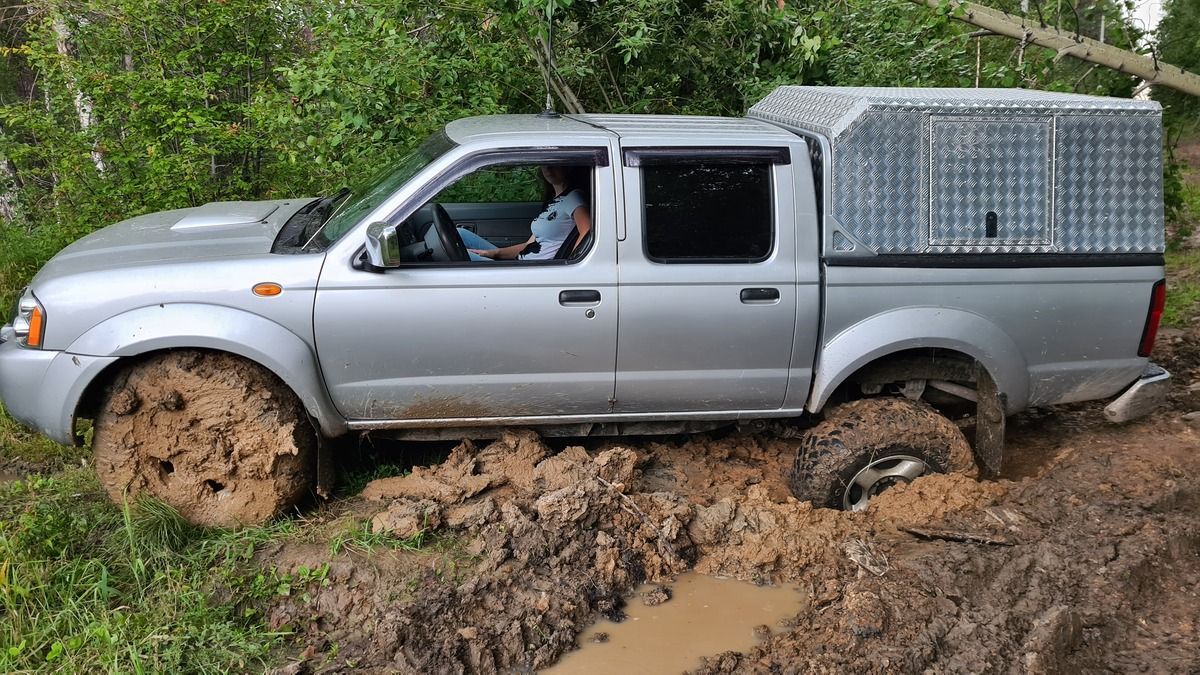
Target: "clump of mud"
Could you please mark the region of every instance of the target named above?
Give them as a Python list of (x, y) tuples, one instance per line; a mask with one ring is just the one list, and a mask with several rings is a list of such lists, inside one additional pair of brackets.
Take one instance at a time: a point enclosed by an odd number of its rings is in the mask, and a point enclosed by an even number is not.
[[(465, 441), (440, 465), (417, 468), (409, 475), (372, 482), (362, 494), (381, 505), (371, 521), (373, 529), (406, 538), (420, 531), (439, 530), (465, 539), (478, 564), (460, 584), (432, 583), (395, 607), (378, 606), (371, 620), (356, 614), (355, 623), (371, 626), (359, 632), (334, 616), (320, 616), (321, 632), (358, 657), (354, 665), (417, 672), (485, 672), (546, 667), (575, 645), (576, 636), (598, 615), (620, 620), (624, 598), (641, 582), (667, 583), (685, 569), (762, 583), (803, 581), (814, 586), (820, 603), (840, 598), (841, 579), (853, 578), (859, 566), (843, 551), (846, 541), (866, 538), (877, 526), (890, 530), (906, 516), (877, 517), (815, 508), (789, 496), (783, 472), (793, 451), (787, 442), (739, 436), (719, 441), (697, 441), (678, 446), (657, 443), (640, 450), (614, 444), (590, 452), (575, 446), (553, 455), (533, 432), (511, 432), (482, 449)], [(967, 480), (946, 482), (941, 489), (964, 490), (975, 497), (942, 500), (941, 514), (961, 505), (990, 504), (1004, 489)], [(304, 615), (301, 607), (276, 610), (276, 624)], [(670, 601), (667, 588), (644, 600), (649, 603)], [(319, 596), (344, 592), (338, 587), (316, 590)], [(921, 521), (927, 514), (914, 509), (910, 517)], [(920, 488), (934, 495), (940, 483)]]
[(167, 502), (193, 523), (206, 526), (233, 526), (263, 522), (295, 503), (310, 491), (314, 472), (315, 435), (297, 398), (280, 380), (257, 366), (232, 355), (185, 350), (156, 355), (123, 371), (109, 387), (95, 419), (94, 448), (97, 474), (111, 498), (118, 502), (147, 494)]

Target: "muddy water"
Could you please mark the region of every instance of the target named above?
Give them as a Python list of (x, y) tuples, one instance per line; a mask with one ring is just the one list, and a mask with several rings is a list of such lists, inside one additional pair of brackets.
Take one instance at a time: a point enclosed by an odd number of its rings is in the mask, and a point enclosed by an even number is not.
[(22, 477), (17, 474), (4, 471), (0, 469), (0, 484), (2, 484), (18, 480)]
[[(700, 658), (731, 650), (745, 651), (761, 641), (755, 634), (755, 627), (765, 625), (774, 633), (780, 630), (780, 621), (796, 615), (807, 598), (797, 588), (786, 586), (764, 587), (687, 572), (669, 585), (673, 595), (669, 601), (652, 607), (645, 606), (640, 595), (650, 587), (641, 587), (625, 608), (627, 617), (621, 624), (603, 620), (584, 632), (578, 639), (582, 649), (566, 654), (555, 666), (540, 672), (551, 675), (614, 673), (676, 673), (700, 666)], [(606, 642), (594, 642), (599, 633), (607, 634)]]

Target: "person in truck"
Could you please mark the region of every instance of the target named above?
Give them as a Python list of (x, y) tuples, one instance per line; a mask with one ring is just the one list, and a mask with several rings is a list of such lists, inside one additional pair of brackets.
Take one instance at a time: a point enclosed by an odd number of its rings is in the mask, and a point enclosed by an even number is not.
[(482, 237), (461, 227), (457, 230), (473, 261), (508, 260), (552, 260), (574, 230), (579, 230), (575, 242), (583, 241), (591, 226), (588, 204), (587, 186), (590, 180), (590, 167), (545, 165), (540, 167), (541, 176), (545, 183), (547, 197), (543, 210), (531, 223), (531, 237), (526, 242), (506, 247), (497, 247)]

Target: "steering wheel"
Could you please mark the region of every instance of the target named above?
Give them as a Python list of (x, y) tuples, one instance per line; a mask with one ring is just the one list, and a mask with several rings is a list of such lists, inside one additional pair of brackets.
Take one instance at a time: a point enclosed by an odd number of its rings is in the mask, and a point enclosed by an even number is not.
[(449, 261), (454, 262), (470, 261), (469, 253), (462, 239), (458, 234), (456, 225), (452, 219), (441, 204), (435, 203), (433, 207), (433, 222), (440, 243)]

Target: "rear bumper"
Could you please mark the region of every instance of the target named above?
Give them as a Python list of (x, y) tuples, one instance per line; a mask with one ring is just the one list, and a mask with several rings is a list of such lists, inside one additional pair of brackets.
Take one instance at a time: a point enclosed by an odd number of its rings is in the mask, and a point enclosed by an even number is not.
[(71, 444), (76, 442), (74, 426), (76, 408), (86, 388), (105, 367), (117, 360), (113, 357), (97, 357), (77, 355), (64, 352), (22, 348), (11, 339), (0, 343), (0, 401), (14, 419), (60, 443)]
[(1120, 395), (1105, 407), (1104, 413), (1107, 420), (1114, 423), (1121, 423), (1147, 415), (1158, 407), (1164, 402), (1169, 387), (1170, 373), (1156, 364), (1150, 363), (1140, 377)]

